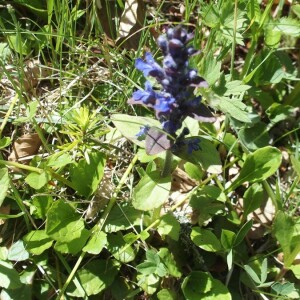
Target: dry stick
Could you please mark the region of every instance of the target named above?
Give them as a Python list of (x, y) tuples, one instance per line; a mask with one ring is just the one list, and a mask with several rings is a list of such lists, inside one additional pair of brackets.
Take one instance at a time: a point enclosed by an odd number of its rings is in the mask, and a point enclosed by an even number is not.
[[(117, 197), (121, 189), (125, 183), (136, 162), (138, 158), (138, 155), (135, 155), (133, 159), (127, 169), (123, 175), (110, 200), (104, 212), (102, 217), (99, 221), (95, 226), (93, 232), (93, 233), (102, 229), (107, 218), (117, 199)], [(67, 279), (58, 296), (57, 296), (56, 300), (60, 300), (65, 299), (63, 295), (65, 291), (75, 275), (86, 253), (82, 251), (72, 271)]]

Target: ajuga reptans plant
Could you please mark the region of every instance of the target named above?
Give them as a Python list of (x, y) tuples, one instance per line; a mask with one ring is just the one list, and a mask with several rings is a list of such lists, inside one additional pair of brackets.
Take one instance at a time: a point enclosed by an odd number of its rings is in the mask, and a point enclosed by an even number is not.
[(201, 102), (201, 96), (195, 96), (194, 91), (196, 87), (207, 87), (207, 83), (203, 78), (199, 76), (197, 70), (189, 67), (189, 58), (199, 52), (189, 44), (193, 38), (193, 34), (187, 32), (187, 30), (181, 26), (168, 29), (165, 35), (158, 36), (157, 43), (163, 54), (163, 66), (159, 65), (154, 59), (151, 53), (147, 52), (144, 60), (140, 58), (136, 59), (135, 67), (142, 72), (145, 77), (149, 76), (154, 77), (159, 84), (159, 88), (154, 88), (150, 82), (146, 81), (144, 90), (135, 91), (129, 101), (130, 104), (141, 104), (154, 109), (157, 118), (162, 125), (162, 129), (145, 126), (138, 135), (146, 137), (146, 151), (150, 154), (155, 154), (165, 150), (175, 151), (179, 146), (186, 144), (188, 152), (199, 149), (199, 139), (187, 139), (183, 138), (190, 133), (187, 128), (183, 128), (181, 132), (177, 134), (178, 130), (182, 128), (184, 119), (188, 116), (200, 121), (213, 121), (214, 119), (210, 112)]

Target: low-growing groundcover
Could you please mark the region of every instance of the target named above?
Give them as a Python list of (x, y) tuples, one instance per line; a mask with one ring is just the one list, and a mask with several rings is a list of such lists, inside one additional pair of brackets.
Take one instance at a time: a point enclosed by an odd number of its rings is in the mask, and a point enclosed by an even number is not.
[(300, 4), (289, 1), (260, 0), (224, 1), (148, 1), (134, 0), (102, 1), (27, 1), (16, 0), (3, 3), (0, 12), (0, 150), (0, 299), (7, 299), (218, 299), (300, 299), (300, 255), (299, 182), (300, 176), (299, 115), (300, 97), (299, 70)]

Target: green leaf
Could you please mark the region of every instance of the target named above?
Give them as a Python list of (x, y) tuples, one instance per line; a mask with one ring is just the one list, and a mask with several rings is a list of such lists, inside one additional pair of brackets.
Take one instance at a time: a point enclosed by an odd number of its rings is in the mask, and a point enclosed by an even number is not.
[(158, 254), (160, 258), (167, 270), (167, 273), (171, 276), (178, 278), (180, 278), (182, 274), (178, 268), (177, 264), (171, 252), (166, 248), (160, 248)]
[(161, 206), (168, 198), (171, 187), (171, 180), (170, 176), (162, 178), (159, 171), (154, 171), (145, 175), (136, 186), (133, 191), (133, 199), (132, 204), (136, 209), (146, 211), (152, 210)]
[(107, 239), (108, 243), (107, 248), (116, 259), (124, 263), (127, 263), (134, 260), (136, 255), (136, 253), (134, 249), (130, 246), (128, 246), (128, 245), (124, 239), (122, 234), (119, 232), (116, 234), (112, 234), (108, 235)]
[(107, 235), (105, 232), (101, 231), (98, 231), (94, 232), (84, 248), (82, 249), (83, 251), (94, 255), (98, 255), (102, 250), (107, 243)]
[(298, 228), (296, 228), (300, 225), (296, 223), (292, 218), (282, 211), (278, 211), (273, 224), (273, 232), (276, 238), (280, 244), (284, 254), (284, 265), (287, 269), (292, 265), (293, 261), (300, 251), (300, 233)]
[(298, 280), (300, 279), (300, 266), (299, 264), (297, 265), (292, 265), (291, 264), (290, 269)]
[(282, 64), (280, 61), (279, 57), (275, 54), (268, 50), (263, 50), (260, 54), (255, 57), (254, 64), (254, 70), (256, 69), (255, 66), (258, 66), (257, 70), (253, 76), (253, 79), (257, 86), (260, 86), (274, 84), (279, 83), (285, 75), (285, 70), (284, 72)]
[(25, 244), (26, 250), (35, 255), (39, 255), (52, 246), (53, 242), (53, 240), (46, 234), (45, 230), (33, 230), (35, 231), (31, 231), (23, 237), (24, 242)]
[(210, 173), (217, 174), (221, 173), (222, 171), (222, 165), (219, 152), (216, 150), (216, 146), (212, 143), (206, 139), (199, 137), (200, 139), (200, 150), (194, 151), (193, 150), (193, 155), (189, 155), (187, 149), (183, 149), (184, 151), (177, 153), (175, 152), (174, 154), (182, 159), (197, 165), (201, 165), (203, 169)]
[(218, 105), (221, 111), (225, 112), (224, 113), (228, 114), (233, 118), (238, 120), (242, 122), (249, 123), (251, 122), (247, 112), (245, 111), (246, 105), (241, 101), (239, 99), (233, 98), (230, 99), (226, 97), (222, 97), (219, 102)]
[(166, 289), (164, 289), (160, 290), (157, 294), (157, 296), (158, 300), (176, 300), (177, 298), (177, 293), (174, 291)]
[(292, 17), (284, 17), (280, 19), (278, 24), (276, 26), (277, 29), (283, 34), (296, 37), (300, 36), (300, 24), (299, 20), (291, 18)]
[(77, 192), (81, 195), (87, 197), (93, 194), (96, 190), (104, 174), (105, 156), (104, 154), (98, 151), (94, 151), (88, 154), (89, 162), (82, 158), (76, 165), (72, 166), (71, 171), (71, 181)]
[(159, 224), (157, 228), (158, 233), (162, 236), (168, 235), (166, 236), (168, 236), (172, 239), (178, 242), (180, 230), (180, 225), (178, 221), (173, 214), (169, 213), (162, 216)]
[(230, 190), (233, 190), (245, 182), (255, 182), (264, 180), (274, 174), (279, 167), (281, 163), (282, 156), (280, 150), (270, 146), (269, 146), (259, 149), (252, 153), (247, 156), (243, 166), (237, 179), (231, 184)]
[(296, 291), (294, 284), (294, 283), (287, 282), (283, 283), (283, 284), (279, 282), (275, 282), (271, 287), (274, 292), (276, 292), (277, 295), (287, 296), (288, 295), (294, 291)]
[(147, 294), (151, 295), (155, 293), (159, 285), (160, 281), (160, 277), (154, 274), (151, 274), (146, 276), (142, 274), (138, 274), (137, 276), (138, 284)]
[(245, 220), (249, 214), (259, 208), (262, 203), (264, 199), (264, 193), (263, 189), (261, 185), (257, 183), (255, 183), (249, 187), (244, 194), (243, 207), (243, 220)]
[(143, 274), (144, 275), (148, 275), (155, 274), (159, 276), (159, 277), (163, 277), (167, 275), (167, 270), (165, 266), (162, 262), (160, 256), (153, 250), (147, 250), (146, 253), (146, 260), (142, 263), (137, 266), (137, 271)]
[(238, 246), (244, 239), (251, 228), (253, 224), (253, 220), (251, 219), (243, 225), (236, 235), (236, 237), (234, 241), (234, 246)]
[(11, 261), (24, 261), (28, 259), (29, 258), (29, 254), (25, 248), (22, 240), (18, 240), (18, 241), (12, 244), (12, 245), (9, 249), (7, 259)]
[(236, 237), (236, 234), (230, 230), (222, 229), (221, 236), (221, 243), (224, 249), (228, 250), (232, 248), (233, 246), (234, 241)]
[(32, 120), (36, 113), (38, 108), (39, 101), (33, 101), (29, 103), (27, 108), (26, 111), (26, 117), (22, 117), (18, 118), (13, 121), (14, 124), (24, 123)]
[(261, 270), (261, 283), (264, 283), (266, 281), (268, 273), (268, 262), (267, 258), (265, 258), (262, 263)]
[(89, 236), (89, 231), (85, 229), (84, 222), (81, 218), (80, 215), (76, 214), (74, 208), (68, 204), (63, 202), (62, 200), (58, 200), (53, 203), (51, 207), (47, 212), (46, 229), (46, 233), (57, 242), (54, 248), (63, 253), (68, 253), (75, 254), (81, 250), (84, 246)]
[(132, 203), (124, 202), (114, 206), (110, 212), (104, 224), (104, 231), (107, 232), (115, 232), (128, 229), (139, 224), (141, 216), (141, 211), (135, 209), (131, 204)]
[(132, 116), (124, 114), (115, 114), (111, 116), (111, 119), (116, 128), (120, 131), (122, 135), (131, 141), (139, 146), (144, 148), (145, 146), (145, 142), (143, 141), (139, 141), (137, 137), (137, 135), (140, 131), (142, 127), (147, 126), (161, 128), (160, 122), (152, 118)]
[(9, 137), (4, 137), (0, 139), (0, 149), (4, 149), (5, 148), (11, 144), (11, 138)]
[(185, 278), (181, 286), (184, 295), (186, 300), (232, 300), (231, 296), (227, 288), (220, 281), (213, 278), (210, 274), (198, 271), (192, 271), (190, 275)]
[(262, 282), (260, 280), (258, 276), (252, 268), (248, 265), (244, 265), (244, 268), (247, 273), (253, 281), (257, 284), (261, 284)]
[(266, 124), (262, 122), (258, 122), (251, 127), (245, 128), (245, 127), (240, 130), (238, 134), (238, 136), (242, 143), (248, 150), (253, 151), (266, 146), (269, 144), (270, 138)]
[(22, 284), (18, 273), (13, 267), (10, 263), (0, 260), (0, 287), (6, 288), (9, 289), (14, 289), (19, 288)]
[(222, 248), (220, 243), (217, 237), (209, 230), (203, 229), (199, 227), (194, 227), (192, 230), (191, 234), (191, 238), (194, 243), (202, 249), (206, 251), (212, 252), (216, 252), (221, 250)]
[(6, 197), (9, 186), (9, 177), (7, 168), (1, 168), (0, 171), (0, 187), (1, 185), (0, 194), (0, 206), (2, 205), (5, 198)]
[(50, 178), (49, 174), (45, 171), (41, 172), (43, 173), (32, 172), (25, 178), (25, 182), (33, 188), (37, 190), (40, 189), (47, 184), (50, 179)]
[(41, 195), (37, 195), (33, 197), (32, 202), (33, 213), (36, 218), (39, 218), (44, 220), (46, 217), (47, 212), (50, 208), (53, 202), (54, 201), (52, 197), (48, 195), (47, 196)]
[(297, 172), (298, 176), (300, 176), (300, 161), (296, 159), (292, 154), (291, 157), (290, 157), (292, 165), (295, 171)]
[[(96, 295), (108, 288), (113, 282), (118, 272), (118, 268), (116, 263), (111, 260), (100, 260), (96, 259), (91, 261), (84, 266), (84, 268), (79, 269), (76, 274), (78, 275), (81, 284), (86, 293), (88, 295), (87, 296)], [(86, 295), (82, 294), (78, 289), (73, 288), (72, 291), (70, 287), (67, 291), (68, 295), (77, 297), (84, 298)]]
[(72, 163), (73, 161), (70, 155), (66, 153), (60, 154), (59, 152), (58, 155), (55, 154), (49, 157), (48, 159), (47, 166), (55, 168), (59, 168), (63, 167), (68, 164)]

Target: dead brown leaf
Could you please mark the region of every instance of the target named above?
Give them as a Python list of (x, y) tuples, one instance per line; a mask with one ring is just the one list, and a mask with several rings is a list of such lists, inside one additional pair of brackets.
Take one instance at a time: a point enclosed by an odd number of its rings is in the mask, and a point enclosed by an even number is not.
[(32, 133), (34, 134), (26, 134), (18, 138), (13, 144), (12, 151), (8, 158), (9, 161), (22, 161), (22, 163), (28, 163), (30, 160), (30, 156), (37, 154), (38, 150), (42, 143), (37, 133)]

